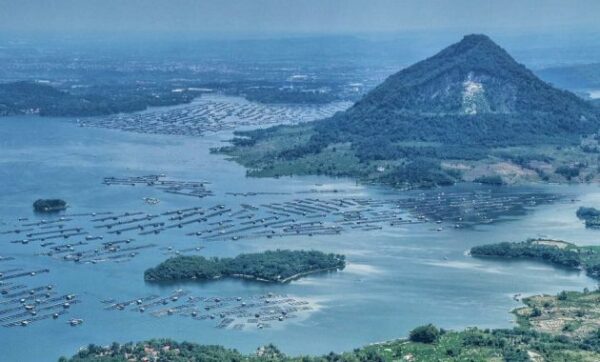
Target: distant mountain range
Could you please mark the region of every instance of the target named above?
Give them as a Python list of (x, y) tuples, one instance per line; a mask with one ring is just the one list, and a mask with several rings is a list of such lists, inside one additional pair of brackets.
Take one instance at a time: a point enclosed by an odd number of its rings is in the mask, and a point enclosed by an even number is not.
[[(467, 35), (459, 42), (391, 76), (348, 109), (329, 118), (296, 127), (283, 127), (240, 133), (246, 137), (234, 140), (235, 147), (222, 149), (253, 169), (251, 174), (268, 175), (323, 173), (337, 175), (349, 175), (396, 184), (446, 184), (463, 179), (465, 165), (455, 169), (441, 167), (441, 160), (474, 161), (489, 158), (491, 153), (507, 147), (540, 147), (544, 145), (577, 146), (583, 137), (594, 133), (600, 128), (599, 109), (571, 92), (560, 90), (541, 80), (532, 72), (517, 62), (503, 49), (485, 35)], [(549, 162), (551, 157), (537, 151), (520, 158), (521, 167), (530, 161)], [(343, 149), (344, 162), (329, 161), (339, 156), (331, 154)], [(546, 180), (548, 168), (536, 173)], [(268, 152), (260, 152), (261, 145), (269, 146)], [(285, 135), (294, 135), (295, 139), (284, 141)], [(503, 158), (512, 157), (508, 151), (503, 153)], [(299, 137), (302, 129), (305, 136)], [(487, 171), (480, 176), (489, 176)]]
[(588, 91), (593, 90), (600, 91), (600, 63), (591, 63), (593, 64), (569, 65), (570, 66), (555, 67), (543, 69), (536, 72), (539, 76), (557, 86), (566, 89), (573, 89), (579, 91)]

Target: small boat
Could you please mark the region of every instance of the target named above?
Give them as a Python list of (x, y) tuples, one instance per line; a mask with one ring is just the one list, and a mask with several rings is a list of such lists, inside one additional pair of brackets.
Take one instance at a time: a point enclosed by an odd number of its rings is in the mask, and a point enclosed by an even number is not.
[(150, 197), (144, 197), (143, 199), (145, 203), (151, 205), (155, 205), (161, 202), (160, 201), (160, 200), (156, 198)]
[(74, 318), (70, 320), (69, 319), (69, 323), (71, 326), (75, 326), (79, 325), (83, 323), (83, 319), (78, 319)]

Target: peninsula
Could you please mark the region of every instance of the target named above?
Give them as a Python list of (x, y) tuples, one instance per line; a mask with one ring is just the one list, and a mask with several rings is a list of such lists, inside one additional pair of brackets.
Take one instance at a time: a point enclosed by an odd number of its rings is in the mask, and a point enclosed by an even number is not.
[(573, 269), (582, 269), (586, 271), (587, 275), (596, 279), (600, 278), (600, 246), (578, 246), (574, 244), (560, 240), (538, 239), (530, 239), (523, 242), (505, 242), (478, 246), (471, 248), (470, 252), (472, 256), (479, 257), (493, 257), (509, 259), (519, 259), (536, 260)]

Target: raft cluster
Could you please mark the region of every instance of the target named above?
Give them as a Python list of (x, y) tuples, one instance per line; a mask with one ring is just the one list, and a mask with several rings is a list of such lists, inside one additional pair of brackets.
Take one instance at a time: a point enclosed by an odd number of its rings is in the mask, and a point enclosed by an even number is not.
[(109, 299), (101, 301), (106, 305), (105, 310), (110, 311), (135, 311), (155, 317), (165, 317), (172, 316), (185, 317), (200, 321), (216, 321), (215, 328), (230, 328), (236, 330), (240, 330), (251, 327), (261, 329), (270, 327), (274, 321), (278, 323), (297, 318), (313, 310), (315, 306), (308, 301), (294, 297), (270, 293), (263, 295), (255, 295), (243, 297), (193, 296), (187, 291), (179, 289), (168, 295), (162, 296), (156, 294), (120, 301)]
[(246, 101), (242, 98), (211, 96), (207, 95), (196, 100), (190, 104), (170, 109), (130, 114), (119, 114), (107, 117), (82, 120), (78, 120), (79, 125), (83, 127), (99, 127), (141, 133), (194, 136), (200, 136), (208, 132), (215, 132), (243, 127), (304, 122), (328, 117), (349, 107), (352, 103), (346, 102), (336, 102), (320, 105), (264, 104)]

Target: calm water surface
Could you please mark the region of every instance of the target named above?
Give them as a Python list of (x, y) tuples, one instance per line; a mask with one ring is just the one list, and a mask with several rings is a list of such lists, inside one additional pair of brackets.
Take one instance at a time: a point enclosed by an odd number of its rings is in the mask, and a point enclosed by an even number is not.
[[(516, 241), (543, 235), (584, 244), (599, 244), (598, 232), (586, 230), (574, 214), (580, 205), (593, 205), (600, 203), (600, 189), (594, 185), (572, 186), (531, 186), (530, 190), (567, 194), (577, 201), (536, 207), (526, 216), (510, 221), (468, 229), (446, 229), (438, 233), (430, 223), (388, 230), (348, 233), (339, 235), (272, 239), (263, 238), (208, 242), (174, 233), (135, 238), (165, 246), (181, 247), (203, 245), (202, 255), (226, 256), (277, 248), (313, 248), (347, 255), (349, 266), (342, 272), (308, 277), (290, 284), (277, 286), (237, 281), (182, 285), (193, 294), (204, 296), (247, 296), (270, 292), (283, 293), (315, 301), (319, 307), (307, 317), (263, 330), (216, 329), (214, 323), (181, 317), (156, 318), (131, 312), (107, 312), (100, 300), (112, 298), (123, 300), (151, 294), (167, 294), (178, 286), (158, 286), (144, 283), (142, 271), (166, 258), (157, 248), (146, 251), (127, 263), (74, 264), (34, 254), (41, 249), (35, 245), (12, 244), (15, 235), (0, 235), (0, 256), (15, 256), (15, 261), (0, 262), (0, 269), (24, 268), (48, 268), (52, 271), (29, 284), (54, 283), (60, 291), (77, 293), (83, 303), (74, 306), (68, 316), (86, 320), (82, 326), (69, 327), (64, 319), (39, 321), (25, 328), (0, 328), (0, 354), (2, 361), (54, 361), (61, 355), (71, 355), (87, 343), (105, 344), (163, 337), (209, 344), (220, 344), (250, 353), (263, 344), (274, 343), (290, 355), (347, 350), (370, 343), (405, 336), (414, 326), (430, 322), (445, 328), (482, 327), (510, 327), (515, 324), (510, 310), (520, 305), (512, 299), (513, 294), (555, 293), (564, 289), (580, 290), (597, 284), (582, 273), (567, 271), (532, 262), (507, 262), (473, 259), (464, 253), (473, 245), (502, 241)], [(193, 206), (256, 204), (294, 198), (288, 194), (243, 198), (231, 196), (226, 192), (291, 192), (309, 190), (319, 184), (344, 191), (334, 196), (396, 197), (395, 192), (381, 188), (356, 185), (352, 180), (320, 177), (298, 177), (275, 180), (245, 178), (245, 169), (219, 155), (209, 155), (209, 148), (219, 145), (231, 135), (226, 133), (198, 138), (136, 134), (98, 129), (80, 128), (64, 120), (29, 117), (0, 118), (0, 229), (9, 229), (19, 217), (40, 218), (32, 214), (31, 204), (36, 198), (61, 197), (70, 203), (69, 213), (108, 211), (118, 212), (139, 210), (152, 213)], [(133, 176), (162, 173), (174, 178), (209, 181), (214, 196), (200, 200), (163, 193), (153, 188), (106, 186), (100, 183), (105, 176)], [(158, 197), (160, 205), (146, 205), (142, 197)]]

